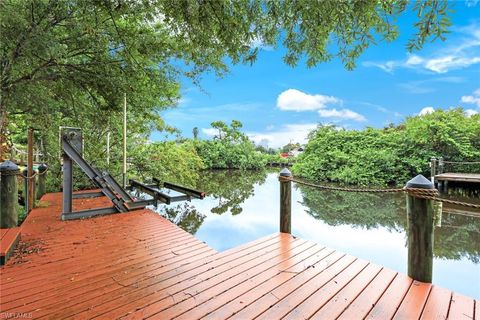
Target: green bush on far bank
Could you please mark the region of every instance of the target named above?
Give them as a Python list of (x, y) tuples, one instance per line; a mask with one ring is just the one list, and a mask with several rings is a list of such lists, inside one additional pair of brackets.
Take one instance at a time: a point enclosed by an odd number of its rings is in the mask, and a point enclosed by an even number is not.
[[(305, 150), (298, 158), (293, 168), (295, 174), (312, 180), (340, 182), (351, 184), (367, 185), (371, 184), (386, 185), (402, 185), (418, 173), (430, 177), (429, 158), (442, 156), (447, 161), (478, 161), (480, 157), (480, 115), (466, 116), (462, 109), (454, 109), (448, 111), (438, 110), (430, 114), (419, 116), (410, 117), (400, 124), (381, 129), (367, 128), (363, 130), (346, 130), (331, 126), (320, 126), (310, 134)], [(478, 168), (463, 166), (460, 172), (478, 170)], [(457, 169), (453, 165), (447, 169), (453, 171)]]
[(239, 121), (233, 120), (229, 126), (221, 121), (212, 122), (212, 128), (218, 130), (218, 134), (214, 136), (212, 140), (194, 140), (194, 144), (197, 152), (206, 167), (210, 169), (260, 169), (266, 166), (268, 156), (256, 150), (254, 143), (248, 139), (246, 135), (238, 130), (243, 126)]

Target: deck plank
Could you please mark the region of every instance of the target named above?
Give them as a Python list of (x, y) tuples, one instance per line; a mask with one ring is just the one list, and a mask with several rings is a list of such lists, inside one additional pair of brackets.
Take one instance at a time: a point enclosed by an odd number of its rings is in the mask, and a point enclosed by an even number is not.
[[(15, 252), (9, 262), (0, 268), (0, 312), (31, 313), (32, 318), (107, 319), (121, 318), (130, 319), (150, 318), (157, 319), (254, 319), (290, 319), (302, 317), (350, 319), (362, 318), (375, 319), (393, 318), (440, 319), (447, 315), (451, 319), (478, 319), (479, 301), (427, 284), (414, 282), (406, 276), (345, 254), (287, 234), (278, 233), (267, 236), (220, 253), (150, 210), (139, 210), (127, 213), (72, 221), (60, 221), (61, 193), (45, 195), (42, 199), (46, 206), (33, 209), (21, 227), (23, 250)], [(101, 197), (92, 199), (74, 199), (74, 208), (81, 209), (105, 206), (110, 200)], [(8, 232), (2, 232), (3, 238), (8, 237)]]
[(381, 270), (381, 266), (370, 264), (362, 271), (332, 298), (323, 306), (319, 305), (320, 308), (310, 319), (338, 318), (349, 305), (368, 285), (378, 274)]
[(379, 319), (377, 320), (386, 319), (391, 319), (394, 315), (398, 307), (401, 303), (405, 295), (413, 282), (411, 278), (399, 273), (395, 278), (381, 297), (375, 304), (370, 312), (365, 319)]
[(2, 236), (0, 240), (0, 265), (4, 265), (6, 263), (16, 247), (21, 237), (21, 229), (18, 227), (13, 227), (15, 228), (2, 229)]
[(463, 182), (480, 183), (480, 174), (474, 173), (455, 173), (451, 172), (449, 173), (445, 173), (439, 174), (434, 177), (436, 181), (452, 181)]
[(348, 320), (356, 318), (362, 318), (366, 317), (375, 304), (379, 299), (393, 280), (397, 274), (395, 271), (384, 268), (356, 299), (350, 304), (347, 308), (338, 318), (340, 320)]
[(431, 289), (432, 285), (430, 284), (414, 281), (410, 287), (409, 291), (407, 293), (393, 319), (395, 320), (399, 320), (418, 319), (421, 315), (423, 309), (425, 305)]
[(310, 268), (297, 276), (290, 279), (258, 299), (247, 305), (243, 306), (242, 310), (234, 314), (230, 319), (252, 319), (257, 317), (268, 309), (273, 307), (276, 303), (304, 284), (314, 279), (311, 285), (315, 283), (319, 284), (327, 281), (339, 273), (353, 262), (355, 258), (339, 252), (335, 252), (322, 261), (314, 268)]
[(420, 319), (429, 319), (442, 320), (447, 319), (450, 302), (452, 293), (451, 291), (437, 286), (433, 286), (422, 314)]
[(471, 298), (454, 292), (452, 295), (448, 319), (456, 320), (469, 319), (474, 319), (474, 309), (475, 307), (474, 300)]
[[(155, 277), (143, 280), (139, 285), (138, 290), (124, 288), (116, 291), (114, 295), (104, 296), (92, 300), (94, 304), (86, 311), (82, 311), (83, 315), (90, 314), (105, 314), (114, 313), (120, 315), (138, 310), (143, 305), (147, 305), (156, 302), (159, 296), (164, 297), (173, 295), (172, 289), (181, 290), (189, 287), (184, 285), (180, 287), (183, 282), (189, 280), (191, 285), (193, 280), (200, 282), (209, 276), (209, 270), (227, 270), (235, 266), (234, 261), (247, 261), (253, 259), (266, 250), (280, 241), (281, 237), (276, 236), (272, 237), (268, 237), (260, 241), (228, 251), (221, 257), (216, 256), (205, 261), (199, 261), (194, 263), (181, 266), (169, 273), (163, 274), (160, 279)], [(84, 307), (89, 305), (88, 300)]]
[(284, 270), (280, 270), (277, 274), (261, 284), (252, 288), (252, 289), (224, 304), (221, 307), (206, 315), (202, 318), (209, 319), (225, 319), (231, 316), (248, 305), (253, 303), (259, 299), (294, 277), (299, 276), (304, 272), (316, 269), (321, 273), (322, 261), (323, 261), (334, 254), (334, 249), (324, 248), (320, 252), (289, 268)]
[[(309, 263), (309, 257), (310, 259), (326, 248), (316, 245), (311, 246), (311, 247), (296, 255), (293, 255), (287, 259), (262, 272), (256, 273), (250, 278), (235, 286), (229, 288), (222, 283), (221, 286), (222, 293), (214, 295), (212, 291), (210, 290), (212, 294), (209, 298), (215, 297), (208, 300), (208, 303), (203, 303), (196, 306), (178, 316), (177, 319), (183, 319), (188, 320), (194, 318), (199, 318), (203, 317), (214, 309), (219, 308), (225, 305), (254, 288), (279, 275), (284, 274), (294, 275), (294, 266), (298, 266), (304, 263)], [(208, 292), (204, 292), (203, 294), (208, 294)]]
[[(365, 269), (369, 265), (367, 261), (361, 260), (356, 260), (355, 262), (320, 288), (312, 293), (303, 301), (298, 305), (296, 307), (291, 304), (291, 311), (286, 316), (282, 316), (283, 319), (308, 319), (322, 306), (331, 299), (355, 277)], [(265, 314), (260, 318), (267, 319), (267, 315)], [(274, 317), (277, 318), (276, 314)]]

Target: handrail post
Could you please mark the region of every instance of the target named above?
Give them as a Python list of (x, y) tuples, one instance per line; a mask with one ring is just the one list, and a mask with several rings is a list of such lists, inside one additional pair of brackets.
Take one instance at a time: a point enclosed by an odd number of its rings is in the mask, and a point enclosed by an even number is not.
[(46, 193), (46, 172), (48, 168), (46, 164), (41, 164), (38, 168), (38, 183), (37, 192), (36, 196), (37, 200), (40, 200), (42, 196)]
[[(408, 276), (418, 281), (432, 283), (433, 261), (434, 227), (434, 201), (432, 200), (415, 197), (415, 195), (407, 192), (406, 200), (407, 204), (408, 234)], [(406, 189), (410, 188), (429, 189), (434, 189), (434, 185), (422, 175), (418, 175), (406, 183)]]
[(431, 177), (431, 182), (434, 183), (435, 183), (435, 176), (437, 173), (437, 161), (436, 157), (431, 157), (430, 161)]
[(444, 161), (443, 157), (439, 157), (438, 160), (438, 168), (437, 173), (440, 174), (444, 173)]
[(0, 228), (10, 228), (17, 227), (18, 221), (18, 215), (17, 211), (18, 201), (18, 194), (17, 175), (19, 172), (18, 166), (10, 160), (8, 160), (0, 164), (1, 185), (0, 186), (1, 191), (0, 194)]
[(291, 198), (292, 174), (286, 167), (279, 173), (280, 189), (280, 232), (285, 233), (291, 234)]
[(24, 185), (23, 186), (23, 192), (24, 204), (25, 214), (27, 214), (28, 216), (29, 210), (29, 198), (28, 175), (28, 169), (26, 168), (25, 167), (22, 171)]

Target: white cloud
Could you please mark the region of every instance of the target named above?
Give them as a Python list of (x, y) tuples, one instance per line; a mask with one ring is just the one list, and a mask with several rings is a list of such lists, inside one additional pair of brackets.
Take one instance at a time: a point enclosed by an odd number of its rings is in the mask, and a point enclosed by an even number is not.
[(282, 92), (277, 99), (277, 107), (282, 110), (287, 111), (295, 111), (299, 112), (304, 111), (317, 111), (320, 117), (341, 120), (366, 121), (366, 118), (360, 114), (348, 109), (342, 109), (338, 110), (334, 108), (330, 110), (328, 107), (333, 104), (343, 104), (342, 100), (336, 97), (318, 94), (308, 94), (295, 89), (289, 89)]
[(478, 88), (478, 89), (474, 91), (472, 95), (468, 95), (464, 96), (461, 97), (461, 102), (469, 104), (475, 104), (476, 106), (480, 108), (480, 88)]
[(318, 110), (318, 112), (321, 117), (330, 118), (335, 118), (345, 120), (352, 120), (360, 122), (366, 121), (365, 117), (355, 112), (348, 109), (343, 109), (339, 110), (335, 109), (325, 110), (327, 109), (320, 109), (322, 110)]
[(467, 7), (475, 7), (479, 2), (479, 0), (466, 0), (465, 3)]
[(474, 64), (480, 63), (480, 56), (476, 57), (461, 57), (450, 55), (451, 56), (446, 56), (433, 59), (429, 59), (424, 61), (423, 67), (428, 70), (438, 73), (445, 73), (449, 71), (449, 70), (458, 69), (464, 68)]
[(306, 124), (287, 124), (283, 126), (277, 131), (263, 132), (251, 132), (247, 133), (248, 137), (257, 144), (261, 144), (264, 146), (268, 145), (268, 147), (279, 148), (291, 142), (298, 142), (302, 144), (306, 144), (307, 140), (308, 133), (316, 128), (318, 124), (311, 123)]
[(366, 61), (362, 63), (363, 66), (368, 67), (377, 67), (388, 73), (393, 73), (394, 69), (398, 66), (398, 62), (394, 61), (387, 61), (383, 63), (381, 62)]
[(213, 137), (219, 133), (218, 129), (212, 128), (203, 128), (201, 129), (204, 134), (209, 137)]
[(424, 108), (420, 111), (418, 115), (421, 116), (433, 113), (436, 110), (432, 107), (426, 107)]
[(464, 112), (467, 117), (470, 117), (479, 113), (479, 112), (473, 109), (466, 109)]
[(259, 37), (255, 37), (250, 43), (250, 47), (252, 48), (256, 48), (261, 49), (267, 51), (272, 51), (274, 48), (272, 46), (268, 45), (266, 45), (263, 39)]
[(420, 94), (429, 93), (437, 91), (436, 86), (433, 84), (440, 83), (461, 83), (465, 81), (465, 79), (461, 77), (453, 76), (447, 77), (436, 77), (423, 80), (411, 81), (403, 83), (399, 83), (398, 86), (406, 91), (410, 93), (416, 94)]
[(383, 62), (379, 62), (367, 61), (363, 62), (363, 66), (368, 67), (377, 67), (386, 72), (391, 73), (398, 68), (406, 68), (420, 70), (424, 70), (440, 74), (445, 73), (451, 70), (465, 68), (480, 63), (480, 51), (478, 50), (480, 46), (480, 29), (475, 23), (462, 28), (458, 28), (454, 31), (465, 36), (456, 43), (438, 50), (436, 54), (424, 57), (417, 55), (409, 55), (406, 59), (398, 60), (391, 60)]
[(311, 111), (320, 109), (327, 108), (327, 105), (334, 104), (341, 104), (342, 100), (332, 96), (328, 96), (319, 94), (311, 95), (295, 89), (288, 89), (280, 94), (277, 99), (277, 107), (282, 110), (289, 111)]

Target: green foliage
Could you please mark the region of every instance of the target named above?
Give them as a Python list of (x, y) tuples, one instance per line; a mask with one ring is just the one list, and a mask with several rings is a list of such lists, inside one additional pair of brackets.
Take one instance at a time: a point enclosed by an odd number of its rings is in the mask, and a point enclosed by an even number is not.
[(480, 114), (468, 117), (460, 109), (446, 111), (438, 110), (431, 114), (407, 118), (402, 124), (382, 129), (368, 128), (360, 131), (339, 129), (332, 126), (320, 126), (310, 134), (309, 141), (293, 168), (296, 175), (315, 180), (324, 180), (365, 185), (371, 184), (388, 185), (394, 184), (402, 185), (416, 174), (430, 175), (429, 160), (433, 156), (437, 157), (443, 156), (445, 160), (454, 161), (477, 161), (480, 157)]
[(280, 164), (290, 165), (294, 163), (295, 163), (296, 159), (295, 157), (291, 157), (285, 158), (281, 157), (278, 153), (276, 154), (267, 154), (267, 163)]
[(204, 168), (203, 161), (197, 154), (193, 144), (189, 142), (187, 143), (178, 144), (172, 141), (166, 142), (144, 143), (137, 144), (132, 147), (131, 157), (128, 159), (131, 164), (129, 175), (139, 177), (143, 180), (147, 180), (153, 176), (163, 181), (175, 182), (187, 186), (193, 186), (195, 182), (199, 177), (199, 171)]
[(301, 147), (301, 144), (299, 143), (294, 143), (290, 142), (281, 148), (281, 152), (283, 153), (287, 153), (293, 150)]
[(254, 143), (249, 140), (248, 137), (239, 130), (242, 126), (241, 122), (233, 120), (229, 126), (221, 121), (216, 121), (212, 123), (212, 128), (217, 129), (219, 133), (211, 140), (194, 141), (198, 154), (203, 160), (206, 167), (212, 169), (259, 169), (265, 167), (267, 161), (267, 157), (256, 149)]
[(278, 150), (274, 149), (270, 147), (268, 148), (264, 146), (260, 145), (258, 145), (254, 148), (259, 152), (271, 155), (278, 155)]

